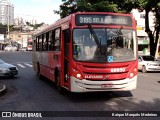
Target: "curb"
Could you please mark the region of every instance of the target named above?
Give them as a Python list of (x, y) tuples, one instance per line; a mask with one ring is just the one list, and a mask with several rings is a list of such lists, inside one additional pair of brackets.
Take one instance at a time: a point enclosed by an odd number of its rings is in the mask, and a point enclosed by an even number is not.
[(1, 83), (0, 82), (0, 86), (2, 86), (2, 89), (0, 89), (0, 94), (1, 96), (4, 92), (5, 94), (6, 89), (7, 89), (6, 85), (5, 85)]

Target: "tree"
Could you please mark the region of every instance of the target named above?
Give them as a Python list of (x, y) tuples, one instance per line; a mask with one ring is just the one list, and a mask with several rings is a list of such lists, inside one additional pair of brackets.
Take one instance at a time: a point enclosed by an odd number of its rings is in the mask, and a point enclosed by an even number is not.
[[(8, 26), (6, 25), (2, 25), (4, 24), (0, 23), (0, 29), (5, 33), (7, 33)], [(9, 31), (11, 31), (12, 33), (13, 29), (13, 25), (9, 25)]]
[[(143, 11), (145, 11), (145, 31), (148, 35), (150, 42), (150, 55), (155, 56), (156, 49), (159, 37), (160, 27), (160, 1), (158, 0), (125, 0), (127, 1), (121, 0), (117, 0), (117, 5), (118, 3), (119, 8), (123, 10), (126, 9), (126, 12), (130, 12), (131, 10), (135, 8), (142, 12)], [(149, 23), (149, 12), (153, 12), (155, 16), (154, 22), (155, 24), (154, 31), (151, 31)]]
[[(132, 9), (137, 8), (135, 9), (139, 9), (139, 11), (145, 11), (145, 30), (150, 40), (150, 53), (153, 57), (155, 55), (156, 47), (158, 42), (160, 29), (160, 1), (158, 0), (93, 0), (68, 0), (62, 4), (59, 11), (54, 11), (55, 13), (60, 14), (61, 18), (65, 17), (72, 13), (79, 12), (84, 12), (82, 11), (90, 12), (94, 11), (103, 12), (117, 12), (126, 13), (130, 13)], [(149, 23), (149, 12), (153, 12), (155, 15), (155, 30), (153, 31), (151, 31)]]
[[(60, 14), (60, 17), (63, 18), (67, 16), (72, 13), (79, 12), (85, 12), (83, 11), (91, 12), (95, 11), (104, 12), (110, 11), (111, 12), (118, 12), (118, 8), (117, 8), (118, 6), (111, 1), (113, 0), (108, 1), (104, 0), (93, 0), (95, 1), (91, 0), (69, 0), (65, 2), (61, 5), (60, 4), (60, 9), (59, 11), (55, 10), (53, 11), (57, 14)], [(100, 6), (102, 7), (99, 7)]]
[(36, 28), (40, 27), (46, 23), (41, 22), (43, 23), (37, 24), (31, 24), (30, 22), (26, 22), (27, 25), (34, 28), (34, 29), (38, 29)]
[[(156, 48), (158, 42), (160, 29), (160, 1), (158, 0), (137, 0), (136, 2), (138, 3), (136, 7), (137, 8), (141, 11), (143, 11), (144, 9), (145, 13), (145, 32), (147, 33), (150, 40), (150, 55), (155, 56)], [(149, 12), (153, 12), (155, 16), (155, 20), (154, 18), (155, 24), (154, 31), (151, 31), (149, 23)]]

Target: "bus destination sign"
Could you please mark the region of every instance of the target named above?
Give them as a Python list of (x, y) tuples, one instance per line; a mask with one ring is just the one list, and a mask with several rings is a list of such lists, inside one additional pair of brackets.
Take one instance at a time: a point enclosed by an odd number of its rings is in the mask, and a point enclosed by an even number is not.
[(132, 26), (132, 18), (129, 16), (112, 15), (103, 14), (99, 15), (95, 15), (94, 13), (94, 15), (90, 14), (91, 15), (86, 14), (82, 14), (80, 15), (76, 15), (76, 25), (81, 26), (81, 25), (94, 24), (108, 24), (108, 25), (110, 24), (117, 25)]

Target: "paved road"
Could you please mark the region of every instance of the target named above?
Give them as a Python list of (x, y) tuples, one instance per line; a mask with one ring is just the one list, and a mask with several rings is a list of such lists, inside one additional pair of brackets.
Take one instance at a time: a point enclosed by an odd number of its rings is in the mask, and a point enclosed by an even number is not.
[[(19, 74), (17, 77), (13, 78), (1, 79), (0, 81), (6, 84), (8, 89), (5, 95), (0, 97), (0, 111), (114, 111), (160, 111), (160, 73), (143, 73), (139, 72), (138, 79), (138, 86), (136, 90), (129, 92), (111, 92), (91, 93), (77, 94), (73, 94), (66, 92), (62, 95), (58, 93), (53, 83), (46, 80), (41, 80), (37, 79), (36, 74), (33, 70), (31, 61), (31, 52), (14, 52), (12, 53), (8, 52), (0, 53), (0, 58), (4, 60), (17, 66), (19, 70)], [(66, 118), (61, 118), (64, 119)], [(78, 119), (80, 118), (75, 118)], [(95, 119), (97, 118), (92, 118)]]

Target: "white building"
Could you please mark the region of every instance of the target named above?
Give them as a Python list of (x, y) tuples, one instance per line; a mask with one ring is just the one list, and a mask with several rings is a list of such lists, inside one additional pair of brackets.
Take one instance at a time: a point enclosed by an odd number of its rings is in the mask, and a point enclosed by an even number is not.
[(7, 24), (12, 25), (14, 24), (14, 8), (13, 4), (10, 3), (9, 0), (1, 0), (0, 3), (0, 23), (5, 24), (3, 25)]
[(14, 20), (14, 25), (19, 26), (20, 25), (24, 25), (23, 18), (21, 17), (16, 17)]
[[(133, 9), (132, 12), (132, 13), (136, 20), (137, 24), (137, 30), (138, 46), (138, 50), (139, 54), (149, 54), (149, 48), (150, 50), (149, 45), (149, 39), (148, 35), (145, 31), (145, 11), (141, 12), (140, 13), (137, 9)], [(154, 15), (151, 11), (149, 14), (149, 26), (152, 32), (153, 30), (154, 32)]]

